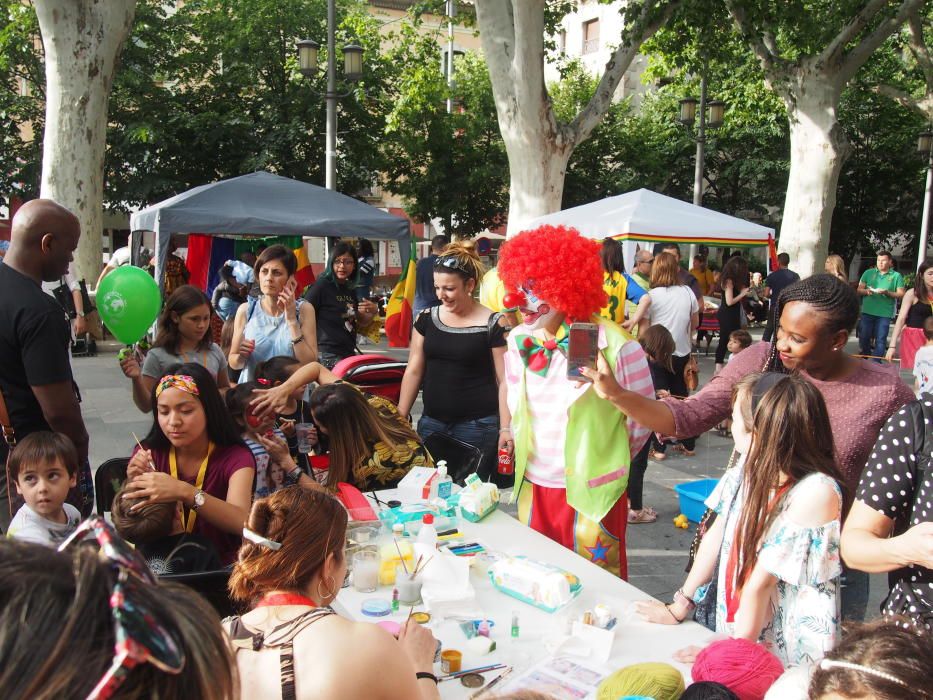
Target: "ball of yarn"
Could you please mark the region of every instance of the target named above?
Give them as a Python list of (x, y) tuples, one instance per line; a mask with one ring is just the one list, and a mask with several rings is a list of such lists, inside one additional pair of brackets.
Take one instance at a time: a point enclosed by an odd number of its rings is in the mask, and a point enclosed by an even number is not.
[(744, 639), (730, 638), (712, 643), (699, 653), (692, 668), (693, 681), (711, 681), (723, 684), (738, 696), (740, 700), (763, 700), (765, 693), (784, 670), (781, 661), (762, 646)]
[(693, 683), (687, 687), (684, 693), (681, 697), (681, 700), (738, 700), (738, 696), (732, 691), (720, 683), (708, 681), (702, 681)]
[(646, 696), (661, 700), (678, 700), (686, 687), (681, 672), (667, 663), (647, 662), (628, 666), (610, 675), (601, 682), (597, 690), (597, 700), (615, 700), (624, 696)]

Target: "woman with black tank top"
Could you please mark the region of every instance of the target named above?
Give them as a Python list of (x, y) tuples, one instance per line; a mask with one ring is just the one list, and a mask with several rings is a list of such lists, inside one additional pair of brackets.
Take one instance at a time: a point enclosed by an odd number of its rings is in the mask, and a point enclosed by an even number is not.
[(901, 306), (885, 357), (889, 361), (893, 361), (899, 337), (901, 342), (900, 353), (900, 365), (902, 370), (913, 369), (915, 355), (918, 349), (927, 343), (923, 328), (925, 320), (933, 314), (933, 264), (926, 261), (918, 268), (914, 283), (914, 287), (906, 292), (901, 302)]
[(435, 288), (442, 305), (424, 310), (415, 320), (407, 369), (403, 379), (398, 407), (402, 415), (408, 415), (423, 384), (423, 414), (418, 424), (418, 433), (424, 439), (437, 432), (442, 432), (482, 450), (483, 458), (479, 471), (484, 480), (491, 476), (498, 481), (495, 467), (500, 423), (499, 387), (503, 385), (504, 357), (506, 346), (505, 331), (499, 322), (501, 317), (473, 299), (473, 293), (483, 273), (482, 265), (473, 248), (457, 243), (450, 245), (434, 264)]
[(725, 355), (727, 351), (727, 342), (732, 332), (738, 330), (742, 327), (741, 318), (742, 300), (750, 293), (750, 285), (748, 263), (744, 258), (737, 256), (728, 260), (723, 269), (720, 278), (720, 285), (722, 289), (722, 299), (717, 314), (720, 327), (720, 337), (716, 352), (715, 363), (716, 372), (720, 371), (725, 365)]

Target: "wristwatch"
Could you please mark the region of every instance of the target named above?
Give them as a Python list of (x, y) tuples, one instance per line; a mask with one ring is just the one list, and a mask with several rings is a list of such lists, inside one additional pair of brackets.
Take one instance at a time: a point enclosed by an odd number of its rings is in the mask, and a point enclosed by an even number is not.
[(195, 493), (193, 499), (191, 510), (196, 511), (203, 506), (206, 500), (206, 495), (203, 489), (198, 489)]
[(300, 466), (296, 465), (292, 470), (288, 472), (288, 476), (292, 479), (296, 481), (300, 478), (300, 476), (304, 473)]

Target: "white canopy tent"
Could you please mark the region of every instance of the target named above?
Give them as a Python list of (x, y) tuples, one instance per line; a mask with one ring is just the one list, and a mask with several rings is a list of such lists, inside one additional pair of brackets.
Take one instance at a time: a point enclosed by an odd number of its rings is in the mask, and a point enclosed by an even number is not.
[(561, 225), (575, 228), (586, 237), (599, 240), (609, 237), (622, 241), (626, 270), (632, 270), (638, 244), (674, 242), (682, 246), (694, 244), (728, 247), (747, 247), (767, 245), (774, 235), (774, 229), (756, 224), (644, 189), (635, 191), (553, 213), (533, 220), (525, 227), (529, 229), (544, 225)]

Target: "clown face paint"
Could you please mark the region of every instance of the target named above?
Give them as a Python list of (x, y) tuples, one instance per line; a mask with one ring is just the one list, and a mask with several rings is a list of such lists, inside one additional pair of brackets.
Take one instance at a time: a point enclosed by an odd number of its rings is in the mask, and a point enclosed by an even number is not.
[(520, 290), (525, 296), (525, 303), (520, 309), (523, 316), (523, 323), (534, 331), (546, 327), (553, 318), (559, 313), (544, 301), (536, 297), (530, 288), (525, 287)]

